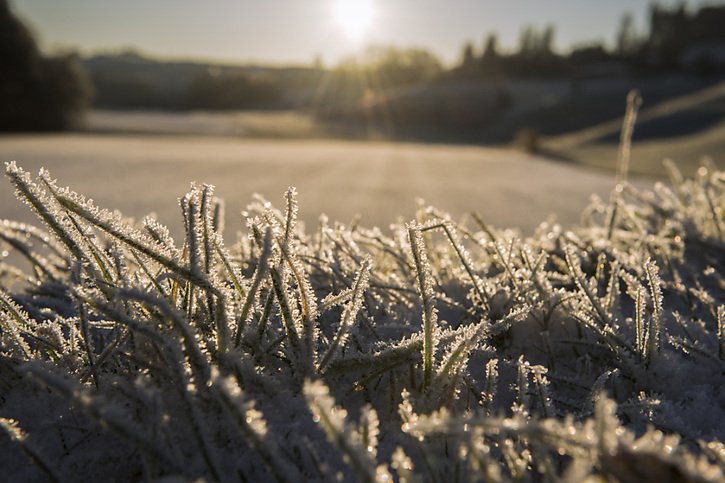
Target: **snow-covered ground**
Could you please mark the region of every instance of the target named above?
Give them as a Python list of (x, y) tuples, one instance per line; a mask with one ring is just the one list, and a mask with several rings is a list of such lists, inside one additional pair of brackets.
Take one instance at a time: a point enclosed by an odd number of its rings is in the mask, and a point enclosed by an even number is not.
[[(1, 250), (10, 252), (0, 267), (0, 481), (53, 481), (395, 481), (494, 481), (724, 481), (725, 387), (725, 297), (723, 248), (725, 185), (722, 172), (703, 167), (694, 178), (646, 193), (625, 187), (608, 203), (595, 204), (585, 225), (570, 232), (548, 224), (529, 238), (490, 228), (477, 219), (458, 224), (434, 208), (413, 210), (416, 195), (456, 216), (475, 209), (489, 225), (531, 228), (551, 211), (573, 224), (591, 192), (608, 195), (612, 177), (503, 150), (410, 144), (244, 141), (227, 138), (74, 135), (0, 138), (0, 155), (33, 170), (45, 164), (60, 180), (103, 204), (137, 216), (156, 209), (164, 223), (179, 218), (175, 201), (193, 179), (214, 183), (236, 213), (256, 190), (274, 199), (281, 213), (260, 202), (251, 207), (244, 236), (222, 235), (208, 188), (195, 188), (182, 199), (188, 233), (174, 243), (152, 219), (134, 228), (42, 175), (34, 179), (13, 162), (5, 170), (11, 182), (43, 215), (60, 242), (22, 224), (0, 222)], [(418, 223), (394, 225), (388, 233), (330, 225), (304, 230), (296, 223), (297, 195), (285, 185), (299, 186), (302, 217), (313, 223), (321, 211), (343, 221), (360, 212), (366, 225), (383, 225), (397, 215)], [(29, 220), (12, 197), (9, 180), (0, 194), (0, 215)], [(238, 228), (243, 217), (227, 217)], [(23, 254), (25, 267), (11, 260)]]
[[(606, 198), (614, 183), (613, 174), (588, 170), (572, 164), (558, 163), (513, 151), (469, 146), (450, 146), (402, 143), (329, 141), (257, 140), (224, 137), (137, 135), (65, 134), (10, 136), (0, 137), (0, 161), (14, 160), (31, 172), (45, 166), (59, 182), (94, 199), (102, 207), (121, 210), (126, 215), (140, 217), (152, 211), (177, 234), (182, 224), (177, 199), (188, 190), (191, 181), (216, 185), (216, 194), (227, 201), (227, 226), (239, 226), (241, 219), (238, 214), (257, 192), (278, 205), (287, 186), (296, 186), (300, 194), (301, 220), (314, 224), (322, 212), (334, 220), (347, 223), (358, 213), (364, 225), (385, 227), (399, 217), (412, 218), (417, 197), (458, 217), (475, 209), (488, 223), (501, 227), (518, 227), (529, 233), (552, 213), (564, 225), (575, 224), (593, 192)], [(33, 215), (15, 199), (9, 183), (0, 184), (0, 217), (34, 222)]]

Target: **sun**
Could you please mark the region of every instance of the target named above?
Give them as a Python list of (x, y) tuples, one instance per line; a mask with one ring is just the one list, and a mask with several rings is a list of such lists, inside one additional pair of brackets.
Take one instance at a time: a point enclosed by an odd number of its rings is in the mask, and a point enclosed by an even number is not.
[(359, 40), (363, 37), (370, 27), (375, 16), (375, 8), (372, 0), (336, 0), (334, 6), (334, 18), (335, 22), (345, 35), (354, 40)]

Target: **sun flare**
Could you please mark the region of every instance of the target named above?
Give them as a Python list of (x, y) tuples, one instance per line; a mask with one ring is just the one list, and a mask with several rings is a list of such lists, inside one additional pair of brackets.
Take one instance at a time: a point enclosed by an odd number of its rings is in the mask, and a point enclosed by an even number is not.
[(358, 40), (363, 37), (370, 27), (375, 15), (375, 8), (372, 0), (336, 0), (334, 7), (334, 20), (338, 27), (349, 37), (354, 40)]

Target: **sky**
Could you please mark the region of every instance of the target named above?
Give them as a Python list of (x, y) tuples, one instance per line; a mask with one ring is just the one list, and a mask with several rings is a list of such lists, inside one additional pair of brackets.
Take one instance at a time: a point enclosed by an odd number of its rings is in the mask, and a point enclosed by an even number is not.
[[(497, 31), (502, 48), (515, 48), (523, 26), (530, 25), (542, 29), (550, 24), (556, 26), (555, 48), (564, 52), (572, 45), (599, 41), (612, 42), (623, 12), (633, 13), (638, 30), (644, 32), (650, 1), (643, 0), (256, 0), (10, 0), (14, 10), (33, 30), (45, 51), (73, 49), (88, 54), (132, 48), (156, 57), (183, 59), (208, 59), (228, 62), (278, 64), (309, 64), (317, 57), (326, 65), (332, 65), (370, 45), (389, 45), (427, 48), (449, 65), (459, 60), (463, 44), (469, 40), (479, 49), (487, 32)], [(351, 9), (340, 14), (339, 2), (369, 2), (372, 11), (368, 25), (359, 25), (369, 14)], [(723, 1), (690, 1), (686, 4), (692, 8), (705, 4), (723, 4)], [(667, 6), (677, 2), (661, 0), (659, 4)]]

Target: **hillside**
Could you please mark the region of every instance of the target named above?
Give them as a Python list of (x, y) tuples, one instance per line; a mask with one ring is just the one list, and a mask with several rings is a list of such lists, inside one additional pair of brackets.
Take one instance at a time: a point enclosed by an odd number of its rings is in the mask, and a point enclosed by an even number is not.
[[(662, 159), (669, 158), (675, 160), (685, 173), (692, 174), (697, 168), (702, 157), (710, 157), (717, 166), (723, 164), (725, 156), (725, 82), (720, 84), (658, 103), (647, 103), (641, 111), (634, 132), (632, 154), (634, 161), (632, 171), (645, 174), (663, 174)], [(613, 169), (617, 158), (617, 149), (622, 120), (618, 118), (584, 129), (547, 139), (542, 143), (547, 151), (563, 158), (577, 161), (586, 165), (609, 169)]]
[[(106, 109), (156, 109), (177, 111), (194, 107), (193, 90), (197, 84), (215, 79), (229, 79), (238, 83), (243, 80), (266, 83), (274, 86), (280, 93), (279, 99), (265, 101), (264, 108), (292, 108), (308, 103), (324, 72), (320, 69), (308, 67), (275, 67), (271, 66), (222, 64), (211, 61), (180, 61), (155, 59), (133, 52), (98, 55), (83, 59), (83, 64), (90, 76), (96, 92), (94, 107)], [(232, 100), (223, 109), (240, 109)]]

